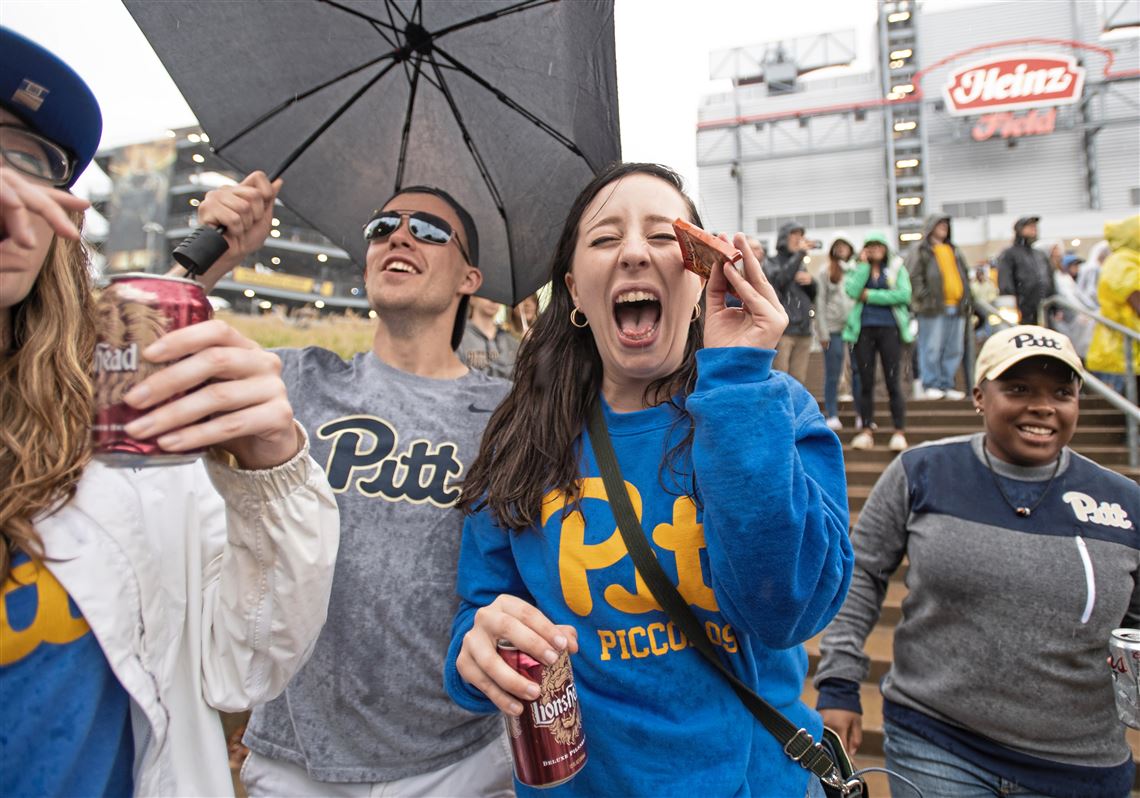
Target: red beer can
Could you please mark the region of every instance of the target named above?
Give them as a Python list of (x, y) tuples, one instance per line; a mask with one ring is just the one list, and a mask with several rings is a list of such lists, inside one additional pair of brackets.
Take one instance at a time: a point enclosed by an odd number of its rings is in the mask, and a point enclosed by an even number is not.
[(200, 456), (203, 450), (173, 453), (162, 450), (154, 439), (138, 440), (125, 433), (124, 426), (154, 409), (136, 410), (121, 401), (126, 392), (164, 366), (144, 360), (141, 352), (164, 334), (212, 318), (212, 309), (201, 285), (186, 279), (138, 273), (112, 275), (97, 299), (97, 340), (94, 359), (95, 416), (92, 429), (95, 457), (113, 467), (145, 467), (189, 462)]
[(515, 767), (515, 775), (521, 783), (538, 788), (554, 787), (568, 781), (585, 766), (587, 754), (579, 704), (568, 654), (565, 650), (553, 665), (545, 665), (505, 641), (499, 641), (497, 645), (500, 656), (519, 673), (538, 684), (541, 692), (536, 700), (525, 703), (522, 716), (505, 715)]

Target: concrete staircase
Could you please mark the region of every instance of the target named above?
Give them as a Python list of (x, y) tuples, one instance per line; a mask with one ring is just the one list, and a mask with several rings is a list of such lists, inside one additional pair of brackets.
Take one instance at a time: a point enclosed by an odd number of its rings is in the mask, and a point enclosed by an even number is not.
[[(906, 561), (890, 580), (880, 620), (868, 638), (865, 649), (872, 661), (869, 679), (860, 686), (863, 709), (863, 741), (855, 760), (856, 767), (883, 766), (882, 699), (877, 685), (891, 664), (893, 631), (901, 616), (901, 603), (907, 592), (905, 583)], [(840, 403), (840, 416), (845, 428), (838, 433), (844, 445), (851, 522), (853, 526), (878, 477), (896, 455), (886, 448), (890, 430), (889, 411), (879, 377), (875, 413), (880, 429), (876, 436), (874, 449), (867, 451), (853, 450), (849, 444), (855, 433), (855, 415), (851, 402)], [(1128, 467), (1122, 415), (1100, 398), (1082, 396), (1080, 422), (1071, 446), (1075, 450), (1103, 465), (1140, 481), (1140, 469)], [(907, 401), (907, 438), (911, 445), (944, 437), (981, 431), (982, 423), (968, 399), (961, 401)], [(815, 707), (816, 693), (810, 682), (818, 662), (820, 635), (806, 643), (810, 665), (809, 677), (802, 698), (810, 706)], [(808, 374), (808, 388), (822, 399), (822, 357), (813, 355)], [(879, 773), (867, 776), (872, 795), (878, 797), (891, 795), (886, 778)], [(1140, 731), (1129, 731), (1129, 737), (1135, 757), (1140, 758)], [(1135, 788), (1140, 789), (1140, 777)]]

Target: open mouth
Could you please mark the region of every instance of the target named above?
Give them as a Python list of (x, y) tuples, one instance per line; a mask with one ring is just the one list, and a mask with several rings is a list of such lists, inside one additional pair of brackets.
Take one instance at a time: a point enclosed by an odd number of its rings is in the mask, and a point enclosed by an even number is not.
[(394, 258), (383, 263), (381, 271), (386, 272), (413, 274), (420, 274), (419, 269), (409, 262), (398, 258)]
[(623, 291), (614, 296), (613, 313), (621, 342), (630, 346), (646, 346), (654, 341), (659, 328), (662, 309), (661, 301), (656, 293), (645, 289)]
[(1035, 425), (1023, 425), (1016, 426), (1023, 437), (1033, 441), (1046, 441), (1050, 440), (1056, 435), (1056, 431), (1046, 427)]

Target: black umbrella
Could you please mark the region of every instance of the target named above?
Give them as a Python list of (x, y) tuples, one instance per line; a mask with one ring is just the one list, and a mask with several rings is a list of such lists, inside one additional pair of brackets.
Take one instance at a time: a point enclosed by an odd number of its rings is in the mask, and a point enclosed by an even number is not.
[(400, 187), (423, 184), (445, 188), (470, 210), (478, 226), (485, 296), (513, 305), (542, 284), (561, 224), (575, 195), (599, 169), (620, 157), (612, 0), (331, 0), (123, 0), (198, 118), (218, 155), (244, 173), (260, 168), (285, 178), (282, 201), (362, 264), (365, 249), (360, 230), (369, 213)]

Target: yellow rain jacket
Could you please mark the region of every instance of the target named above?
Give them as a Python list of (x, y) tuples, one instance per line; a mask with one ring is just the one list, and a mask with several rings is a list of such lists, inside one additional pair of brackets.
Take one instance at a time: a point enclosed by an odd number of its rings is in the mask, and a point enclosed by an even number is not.
[[(1105, 237), (1113, 251), (1100, 267), (1097, 292), (1101, 315), (1140, 333), (1140, 318), (1127, 302), (1129, 295), (1140, 290), (1140, 214), (1118, 222), (1105, 223)], [(1124, 374), (1123, 335), (1097, 323), (1087, 357), (1087, 366), (1090, 370), (1118, 374)], [(1134, 374), (1140, 374), (1140, 342), (1133, 342)]]

